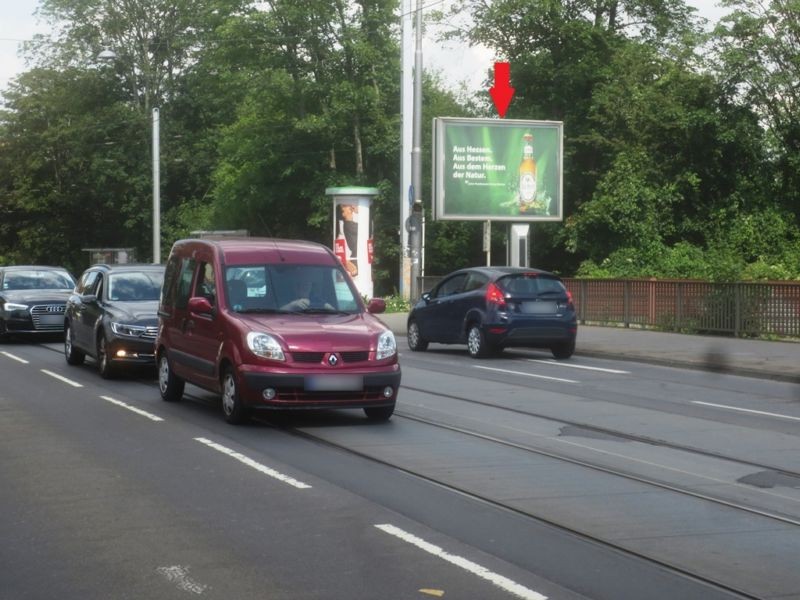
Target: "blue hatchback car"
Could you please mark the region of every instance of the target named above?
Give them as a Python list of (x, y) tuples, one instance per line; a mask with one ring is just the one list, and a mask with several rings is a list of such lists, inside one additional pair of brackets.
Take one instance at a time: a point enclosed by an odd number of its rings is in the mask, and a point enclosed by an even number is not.
[(577, 330), (576, 312), (571, 295), (561, 280), (554, 274), (536, 269), (517, 267), (477, 267), (458, 270), (448, 275), (429, 293), (424, 293), (409, 315), (407, 323), (407, 339), (411, 351), (425, 351), (430, 342), (450, 344), (467, 344), (470, 355), (477, 358), (500, 352), (504, 347), (525, 347), (548, 348), (556, 359), (567, 359), (574, 353)]

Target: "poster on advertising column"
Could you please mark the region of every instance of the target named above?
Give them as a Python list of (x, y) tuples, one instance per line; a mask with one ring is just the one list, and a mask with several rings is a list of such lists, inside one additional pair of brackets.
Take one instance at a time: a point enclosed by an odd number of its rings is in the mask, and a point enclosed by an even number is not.
[(562, 182), (563, 166), (563, 122), (541, 121), (455, 118), (436, 118), (433, 125), (434, 143), (433, 193), (434, 207), (434, 218), (444, 220), (523, 221), (561, 221), (563, 217)]
[(334, 230), (333, 235), (333, 250), (353, 280), (360, 294), (368, 298), (373, 298), (372, 266), (373, 262), (373, 241), (371, 207), (373, 199), (379, 192), (378, 188), (358, 187), (332, 187), (326, 189), (326, 195), (332, 197)]

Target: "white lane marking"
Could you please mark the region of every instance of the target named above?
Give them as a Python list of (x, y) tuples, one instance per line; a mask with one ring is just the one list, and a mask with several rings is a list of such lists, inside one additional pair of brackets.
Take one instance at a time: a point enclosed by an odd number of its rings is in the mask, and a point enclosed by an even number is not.
[(251, 467), (264, 474), (300, 489), (310, 489), (312, 486), (299, 481), (253, 460), (246, 456), (226, 447), (205, 438), (193, 438), (197, 441), (220, 452), (238, 460), (244, 464)]
[(616, 374), (631, 374), (630, 371), (612, 369), (580, 365), (569, 363), (552, 360), (534, 359), (525, 359), (529, 362), (542, 363), (542, 364), (555, 365), (570, 368), (581, 369)]
[(390, 535), (398, 538), (488, 581), (507, 592), (525, 600), (548, 600), (546, 596), (523, 586), (501, 575), (495, 573), (482, 566), (462, 557), (448, 553), (441, 548), (390, 524), (376, 524), (375, 527)]
[(151, 420), (159, 422), (164, 420), (162, 418), (143, 410), (108, 396), (100, 396), (102, 399), (131, 411), (147, 418)]
[(175, 584), (180, 589), (200, 596), (209, 587), (196, 582), (188, 576), (190, 566), (175, 565), (167, 567), (159, 567), (156, 571), (170, 582)]
[(742, 408), (724, 405), (698, 401), (692, 401), (692, 403), (702, 405), (730, 410), (750, 413), (768, 416), (785, 419), (800, 421), (800, 417), (786, 415), (756, 410)]
[(3, 351), (2, 354), (7, 357), (23, 364), (29, 364), (29, 361), (26, 360), (7, 352)]
[(82, 384), (69, 379), (58, 374), (45, 369), (41, 369), (41, 373), (42, 372), (52, 377), (70, 385), (77, 388), (83, 387)]
[(578, 381), (560, 378), (546, 376), (522, 372), (503, 369), (475, 365), (475, 368), (498, 372), (510, 374), (513, 374), (543, 379), (561, 382), (570, 383), (579, 383)]

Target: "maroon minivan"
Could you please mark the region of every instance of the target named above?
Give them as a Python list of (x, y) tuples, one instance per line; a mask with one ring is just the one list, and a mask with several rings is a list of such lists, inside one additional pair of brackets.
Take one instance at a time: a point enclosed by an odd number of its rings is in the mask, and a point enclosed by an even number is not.
[(312, 242), (254, 238), (232, 239), (183, 239), (174, 244), (167, 264), (159, 309), (159, 328), (156, 346), (160, 394), (165, 401), (180, 401), (186, 382), (221, 394), (224, 417), (229, 423), (241, 423), (254, 409), (295, 409), (362, 408), (370, 420), (389, 420), (394, 410), (401, 377), (394, 334), (372, 314), (386, 310), (384, 301), (374, 297), (366, 307), (348, 274), (331, 250)]

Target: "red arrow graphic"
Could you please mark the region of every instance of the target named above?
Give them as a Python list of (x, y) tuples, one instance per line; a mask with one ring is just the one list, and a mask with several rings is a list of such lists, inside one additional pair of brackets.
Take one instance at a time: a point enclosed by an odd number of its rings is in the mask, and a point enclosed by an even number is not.
[(510, 84), (510, 64), (506, 62), (497, 62), (495, 65), (495, 82), (493, 87), (489, 91), (500, 117), (504, 118), (511, 100), (514, 94), (515, 90)]

